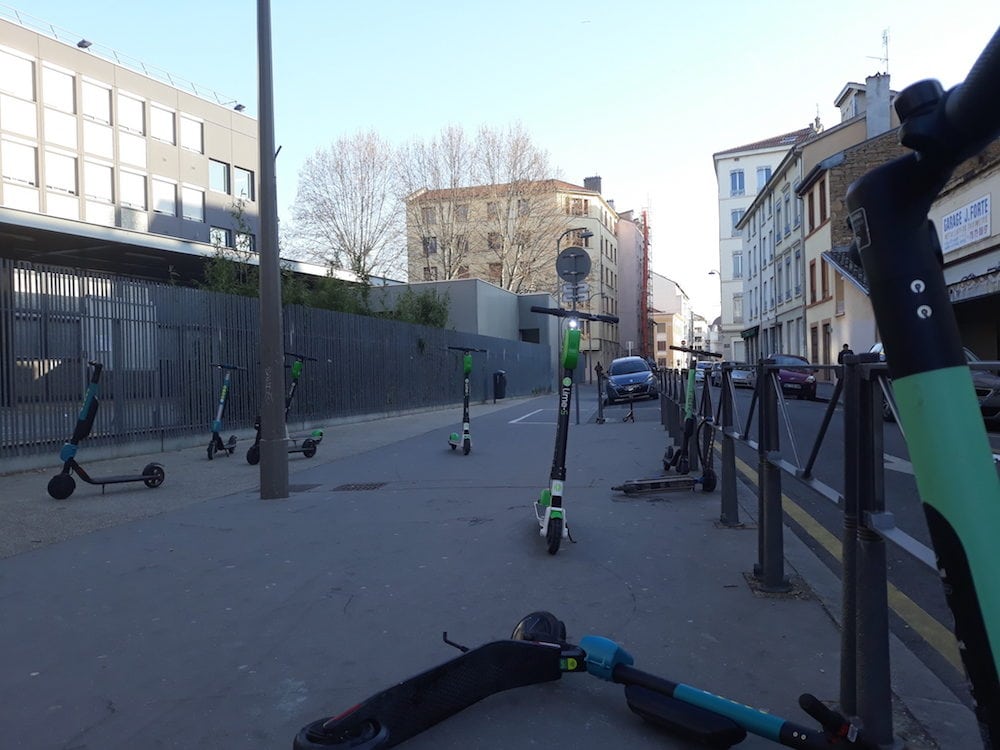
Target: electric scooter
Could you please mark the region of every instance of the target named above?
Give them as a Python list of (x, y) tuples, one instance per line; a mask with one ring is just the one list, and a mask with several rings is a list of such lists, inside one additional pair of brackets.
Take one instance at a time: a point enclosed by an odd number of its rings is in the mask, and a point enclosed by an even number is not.
[(99, 383), (104, 365), (94, 360), (87, 363), (92, 369), (91, 375), (73, 435), (60, 451), (60, 458), (63, 462), (62, 471), (49, 481), (47, 489), (51, 497), (58, 500), (66, 499), (74, 492), (76, 484), (71, 473), (75, 472), (85, 483), (101, 485), (103, 492), (106, 485), (134, 482), (142, 482), (149, 488), (158, 487), (165, 480), (165, 471), (160, 463), (150, 463), (145, 466), (140, 475), (121, 475), (101, 477), (91, 477), (75, 459), (79, 443), (90, 434), (99, 408)]
[(470, 391), (470, 377), (472, 369), (472, 352), (484, 352), (488, 350), (482, 349), (465, 347), (449, 346), (448, 349), (455, 350), (463, 352), (464, 389), (463, 412), (463, 430), (461, 436), (456, 432), (451, 433), (448, 441), (452, 451), (461, 445), (466, 456), (471, 452), (471, 441), (469, 407)]
[(573, 379), (573, 373), (578, 363), (581, 333), (578, 321), (585, 320), (618, 323), (617, 315), (596, 315), (573, 310), (532, 306), (531, 311), (568, 319), (568, 324), (564, 334), (561, 361), (563, 372), (560, 380), (559, 407), (555, 445), (549, 487), (541, 491), (539, 498), (535, 503), (535, 514), (540, 528), (539, 535), (546, 539), (548, 552), (553, 555), (557, 553), (563, 538), (574, 541), (570, 535), (563, 505), (564, 483), (567, 475), (566, 458)]
[(211, 363), (212, 367), (221, 368), (224, 372), (224, 377), (219, 399), (215, 418), (212, 423), (212, 434), (207, 449), (207, 457), (211, 461), (217, 452), (230, 456), (234, 452), (238, 439), (236, 435), (231, 435), (227, 442), (223, 442), (220, 433), (222, 429), (222, 419), (230, 391), (232, 370), (238, 370), (242, 371), (246, 369), (234, 365)]
[[(287, 418), (291, 404), (304, 368), (304, 361), (319, 361), (315, 358), (296, 353), (284, 352), (285, 356), (292, 357), (293, 361), (290, 367), (291, 373), (291, 381), (285, 401), (284, 417), (286, 424), (286, 438), (289, 442), (287, 453), (302, 453), (307, 459), (314, 456), (323, 437), (323, 429), (314, 429), (309, 436), (300, 441), (287, 436)], [(254, 426), (256, 431), (255, 440), (248, 450), (246, 456), (247, 462), (251, 465), (257, 465), (260, 460), (261, 418), (258, 414)]]

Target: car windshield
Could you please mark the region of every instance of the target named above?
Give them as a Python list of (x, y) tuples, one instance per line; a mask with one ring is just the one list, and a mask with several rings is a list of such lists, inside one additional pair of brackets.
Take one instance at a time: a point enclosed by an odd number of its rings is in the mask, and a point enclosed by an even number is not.
[(649, 371), (648, 365), (641, 359), (633, 360), (618, 360), (612, 362), (609, 372), (611, 376), (618, 375), (629, 374)]
[(712, 367), (713, 363), (711, 362), (698, 362), (697, 365), (698, 369), (707, 369)]
[(777, 364), (784, 365), (799, 365), (808, 364), (807, 360), (803, 358), (791, 355), (774, 355), (773, 358)]
[(733, 366), (733, 371), (749, 371), (753, 369), (752, 366), (746, 363), (735, 363)]

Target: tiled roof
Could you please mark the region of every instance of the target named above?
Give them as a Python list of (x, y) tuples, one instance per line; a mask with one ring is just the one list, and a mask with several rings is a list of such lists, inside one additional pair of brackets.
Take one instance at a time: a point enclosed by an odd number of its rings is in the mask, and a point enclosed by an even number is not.
[(790, 148), (800, 143), (817, 134), (815, 130), (812, 126), (808, 127), (755, 142), (717, 152), (713, 156), (719, 156), (732, 153), (785, 146)]

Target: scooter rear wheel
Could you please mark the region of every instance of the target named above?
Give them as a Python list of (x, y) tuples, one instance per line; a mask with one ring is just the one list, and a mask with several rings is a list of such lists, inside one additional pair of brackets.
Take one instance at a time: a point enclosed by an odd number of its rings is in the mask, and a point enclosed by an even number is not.
[(471, 449), (471, 442), (468, 438), (463, 441), (463, 452), (466, 456), (470, 453)]
[(209, 461), (213, 460), (216, 450), (216, 446), (214, 440), (207, 446), (207, 457)]
[(248, 464), (253, 465), (257, 465), (260, 460), (260, 451), (259, 446), (255, 444), (250, 447), (247, 452), (246, 457)]
[(165, 478), (165, 471), (161, 464), (155, 463), (150, 463), (143, 468), (142, 475), (146, 477), (144, 484), (149, 488), (155, 488), (161, 485)]
[(59, 500), (66, 499), (74, 492), (76, 483), (71, 474), (60, 473), (52, 478), (47, 485), (48, 492), (52, 498)]
[(306, 438), (302, 444), (302, 453), (307, 458), (313, 457), (317, 451), (317, 442), (310, 438)]
[(563, 530), (563, 519), (559, 518), (550, 518), (548, 524), (546, 535), (548, 554), (553, 555), (558, 552), (561, 542)]

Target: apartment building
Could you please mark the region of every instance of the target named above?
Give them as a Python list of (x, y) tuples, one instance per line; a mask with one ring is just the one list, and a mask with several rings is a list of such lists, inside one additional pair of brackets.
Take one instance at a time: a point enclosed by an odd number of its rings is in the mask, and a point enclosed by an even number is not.
[(7, 238), (1, 249), (4, 257), (121, 273), (160, 280), (200, 278), (200, 266), (217, 245), (256, 250), (258, 232), (258, 122), (242, 113), (243, 105), (189, 90), (151, 75), (140, 63), (130, 67), (115, 55), (84, 39), (75, 42), (58, 36), (53, 27), (20, 13), (17, 20), (0, 19), (0, 230)]
[[(565, 299), (564, 306), (576, 305), (580, 310), (595, 313), (619, 315), (619, 256), (616, 232), (618, 216), (613, 206), (601, 195), (601, 177), (587, 177), (583, 187), (559, 180), (524, 181), (518, 183), (416, 191), (406, 199), (406, 224), (408, 275), (409, 281), (433, 281), (476, 277), (518, 294), (548, 292), (561, 299), (565, 282), (557, 276), (556, 260), (560, 251), (573, 245), (583, 248), (591, 259), (591, 270), (575, 302)], [(618, 324), (586, 321), (582, 326), (581, 354), (588, 374), (598, 361), (605, 365), (620, 353)]]
[(845, 323), (843, 336), (835, 332), (836, 310), (835, 293), (846, 294), (843, 279), (838, 280), (821, 256), (831, 248), (831, 233), (836, 230), (836, 222), (833, 201), (842, 202), (846, 184), (833, 186), (825, 173), (846, 149), (886, 132), (899, 123), (891, 109), (892, 94), (887, 74), (868, 77), (865, 84), (848, 83), (835, 100), (843, 120), (835, 126), (821, 130), (817, 124), (814, 133), (789, 149), (765, 188), (755, 197), (737, 224), (748, 260), (744, 297), (748, 327), (743, 331), (750, 362), (776, 352), (800, 354), (818, 363), (829, 364), (835, 361), (836, 342), (848, 342)]
[(618, 280), (619, 308), (619, 343), (622, 351), (636, 353), (646, 357), (653, 357), (653, 320), (652, 316), (653, 302), (649, 265), (650, 245), (648, 219), (645, 212), (637, 216), (633, 210), (619, 213), (616, 232), (619, 253), (618, 266), (620, 275)]
[(720, 350), (726, 360), (743, 361), (748, 357), (743, 332), (749, 337), (755, 334), (754, 326), (748, 326), (749, 301), (746, 297), (745, 282), (749, 269), (747, 253), (739, 226), (747, 210), (771, 178), (774, 168), (794, 146), (815, 134), (814, 126), (805, 128), (718, 152), (713, 154), (718, 190), (719, 218), (719, 273), (721, 312), (718, 333)]
[(695, 317), (689, 296), (677, 282), (658, 273), (650, 272), (650, 283), (652, 294), (655, 352), (655, 360), (659, 368), (678, 369), (685, 367), (687, 354), (670, 349), (671, 346), (686, 346), (695, 336)]

